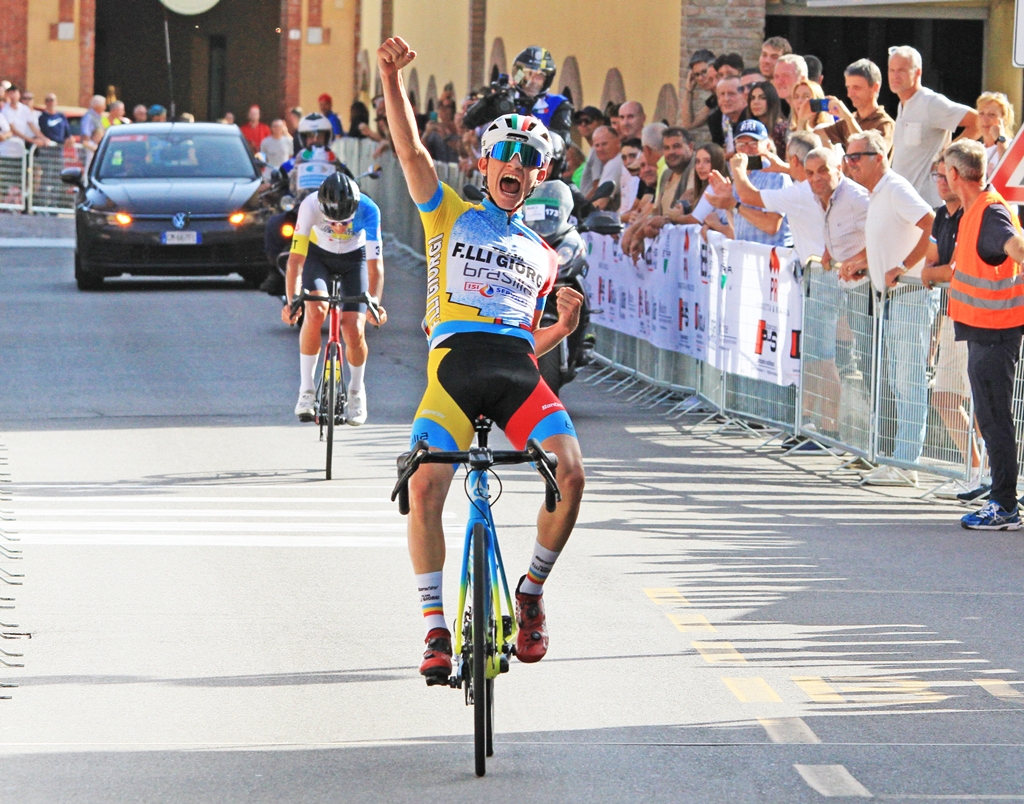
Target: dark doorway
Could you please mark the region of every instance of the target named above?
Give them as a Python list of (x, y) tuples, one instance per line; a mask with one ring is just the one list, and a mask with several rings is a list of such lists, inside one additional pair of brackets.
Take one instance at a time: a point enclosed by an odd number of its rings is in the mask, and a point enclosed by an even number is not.
[(227, 110), (226, 103), (226, 80), (227, 52), (226, 37), (216, 35), (209, 38), (208, 119), (215, 120), (222, 118)]
[[(250, 104), (260, 104), (265, 122), (281, 113), (282, 84), (279, 57), (282, 0), (221, 0), (209, 12), (189, 17), (168, 11), (176, 112), (191, 112), (197, 120), (221, 118), (225, 112), (232, 111), (241, 123)], [(105, 95), (108, 86), (113, 85), (129, 110), (137, 103), (170, 105), (164, 33), (164, 8), (158, 0), (96, 0), (95, 92)]]
[(879, 66), (883, 76), (883, 85), (880, 100), (891, 116), (896, 117), (898, 100), (889, 90), (886, 78), (889, 46), (911, 45), (921, 52), (923, 63), (923, 82), (925, 86), (973, 108), (982, 90), (984, 24), (982, 20), (787, 16), (769, 16), (766, 20), (766, 36), (785, 36), (798, 54), (814, 54), (823, 61), (824, 91), (845, 100), (844, 68), (859, 58), (869, 58)]

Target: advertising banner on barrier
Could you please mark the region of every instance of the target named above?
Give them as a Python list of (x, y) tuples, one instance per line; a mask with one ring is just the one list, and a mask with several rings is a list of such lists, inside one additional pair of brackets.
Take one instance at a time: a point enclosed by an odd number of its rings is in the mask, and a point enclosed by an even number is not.
[(622, 253), (614, 237), (585, 233), (589, 251), (588, 290), (593, 308), (593, 322), (633, 337), (642, 338), (661, 348), (687, 354), (733, 374), (783, 385), (797, 385), (800, 367), (802, 295), (800, 291), (798, 258), (793, 250), (728, 239), (709, 231), (706, 241), (696, 226), (665, 226), (656, 239), (645, 242), (644, 256), (635, 263)]
[(799, 280), (799, 260), (794, 250), (741, 241), (721, 240), (721, 257), (717, 265), (717, 282), (713, 275), (711, 308), (718, 321), (713, 330), (715, 341), (709, 351), (708, 362), (714, 367), (742, 376), (771, 382), (780, 385), (796, 385), (799, 379), (802, 318), (802, 299)]

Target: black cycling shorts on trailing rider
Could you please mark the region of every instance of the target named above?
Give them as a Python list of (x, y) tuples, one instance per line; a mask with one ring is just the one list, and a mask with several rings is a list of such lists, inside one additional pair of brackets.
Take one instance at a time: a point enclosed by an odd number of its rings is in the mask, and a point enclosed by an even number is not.
[[(313, 244), (309, 244), (302, 272), (302, 287), (306, 292), (319, 291), (325, 294), (330, 292), (331, 277), (336, 275), (341, 279), (341, 296), (357, 296), (367, 292), (369, 288), (368, 273), (365, 248), (341, 254), (326, 251)], [(366, 304), (345, 303), (342, 307), (342, 312), (366, 312)]]

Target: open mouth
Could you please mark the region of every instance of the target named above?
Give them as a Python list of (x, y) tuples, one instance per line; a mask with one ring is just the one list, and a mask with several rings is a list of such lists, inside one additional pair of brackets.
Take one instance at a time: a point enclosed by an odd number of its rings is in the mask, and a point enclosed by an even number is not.
[(499, 191), (504, 195), (510, 198), (517, 197), (521, 189), (521, 182), (517, 177), (510, 175), (504, 175), (499, 182)]

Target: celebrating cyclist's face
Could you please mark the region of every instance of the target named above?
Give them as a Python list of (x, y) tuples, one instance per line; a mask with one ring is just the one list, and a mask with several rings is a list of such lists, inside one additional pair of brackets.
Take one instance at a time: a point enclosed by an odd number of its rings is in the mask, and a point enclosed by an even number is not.
[(512, 212), (519, 208), (537, 185), (544, 181), (547, 175), (547, 165), (535, 168), (524, 167), (519, 153), (511, 154), (509, 161), (502, 161), (492, 156), (482, 156), (478, 163), (478, 168), (487, 176), (487, 186), (492, 200), (501, 209)]

